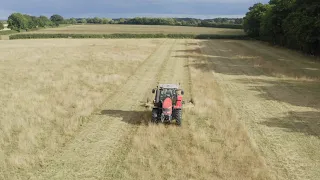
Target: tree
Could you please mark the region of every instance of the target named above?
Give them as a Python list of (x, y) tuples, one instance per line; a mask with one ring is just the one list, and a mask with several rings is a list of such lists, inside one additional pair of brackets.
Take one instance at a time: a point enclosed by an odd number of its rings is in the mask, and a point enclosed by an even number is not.
[(243, 18), (236, 18), (234, 22), (234, 24), (243, 24)]
[(102, 24), (102, 19), (98, 17), (94, 17), (92, 20), (93, 22), (91, 23), (98, 24)]
[(169, 25), (176, 25), (176, 20), (172, 18), (168, 18), (166, 24)]
[(74, 18), (72, 18), (69, 20), (70, 24), (77, 24), (77, 20)]
[(33, 29), (38, 27), (38, 24), (39, 22), (37, 17), (28, 15), (26, 14), (22, 15), (26, 18), (24, 19), (27, 19), (27, 29)]
[(269, 7), (270, 6), (265, 4), (265, 5), (261, 3), (256, 3), (258, 4), (254, 4), (251, 8), (250, 6), (249, 11), (246, 15), (244, 19), (244, 30), (249, 36), (254, 37), (259, 37), (260, 33), (260, 25), (264, 14), (268, 9)]
[(120, 24), (124, 24), (126, 20), (124, 18), (120, 18), (119, 22)]
[(93, 23), (93, 19), (92, 18), (88, 18), (86, 19), (87, 23)]
[(260, 3), (249, 8), (249, 11), (244, 19), (244, 28), (246, 33), (252, 37), (258, 38), (279, 45), (285, 46), (294, 49), (300, 50), (309, 54), (320, 55), (320, 3), (313, 0), (270, 0), (269, 4), (264, 5)]
[(268, 18), (265, 18), (266, 21), (270, 21), (269, 22), (270, 27), (267, 28), (272, 29), (272, 33), (269, 33), (269, 36), (276, 44), (285, 45), (286, 41), (285, 32), (284, 34), (283, 27), (283, 23), (284, 21), (292, 11), (293, 1), (295, 0), (270, 0), (269, 4), (271, 5), (270, 11), (268, 15)]
[(273, 28), (272, 21), (272, 6), (270, 6), (266, 12), (264, 14), (261, 19), (260, 26), (260, 33), (259, 35), (261, 40), (263, 40), (271, 42), (275, 44), (276, 43), (273, 37), (275, 37), (275, 32)]
[(102, 24), (110, 24), (108, 23), (112, 20), (107, 18), (106, 18), (102, 18)]
[(86, 24), (87, 22), (87, 20), (85, 19), (81, 19), (81, 21), (79, 21), (83, 24)]
[(28, 29), (28, 20), (25, 16), (20, 13), (15, 13), (11, 14), (8, 18), (8, 28), (10, 28), (10, 29), (19, 31), (23, 29), (26, 30)]
[(61, 15), (55, 14), (51, 16), (50, 19), (56, 26), (59, 26), (61, 24), (63, 24), (61, 23), (65, 20), (64, 19)]
[(43, 27), (50, 26), (51, 25), (51, 21), (45, 16), (40, 16), (38, 19), (38, 23), (39, 27)]
[(3, 30), (4, 29), (4, 25), (1, 21), (0, 23), (0, 30)]
[(292, 12), (290, 12), (288, 16), (283, 20), (282, 28), (284, 35), (286, 38), (286, 46), (292, 48), (301, 50), (304, 52), (315, 55), (320, 55), (320, 3), (314, 3), (314, 1), (306, 0), (296, 0), (292, 7)]
[(191, 21), (187, 21), (187, 25), (192, 26), (198, 26), (198, 21), (194, 19), (189, 20)]

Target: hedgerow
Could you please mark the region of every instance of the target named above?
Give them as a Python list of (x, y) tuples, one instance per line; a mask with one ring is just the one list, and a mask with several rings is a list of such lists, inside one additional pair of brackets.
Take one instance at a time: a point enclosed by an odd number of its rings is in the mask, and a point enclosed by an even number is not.
[(78, 39), (91, 38), (108, 39), (127, 38), (164, 38), (185, 39), (247, 39), (247, 35), (227, 35), (205, 34), (197, 34), (199, 35), (191, 34), (15, 34), (10, 36), (11, 41), (12, 40), (17, 39), (40, 39), (61, 38), (67, 38)]
[(18, 33), (17, 31), (13, 30), (7, 30), (3, 31), (0, 31), (0, 35), (7, 35), (11, 34)]

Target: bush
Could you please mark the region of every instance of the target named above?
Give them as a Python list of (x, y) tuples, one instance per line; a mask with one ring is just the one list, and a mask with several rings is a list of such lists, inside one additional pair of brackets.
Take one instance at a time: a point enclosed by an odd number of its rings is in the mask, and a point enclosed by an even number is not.
[(0, 30), (4, 29), (4, 25), (1, 21), (0, 24)]
[(18, 33), (18, 31), (12, 30), (7, 30), (3, 31), (0, 31), (0, 35), (8, 35), (16, 33)]
[(166, 38), (166, 35), (164, 34), (106, 34), (105, 33), (104, 38)]
[(182, 39), (193, 39), (197, 36), (196, 35), (192, 34), (169, 34), (168, 33), (167, 38)]
[(185, 39), (247, 39), (248, 37), (244, 35), (225, 35), (205, 34), (201, 34), (197, 35), (191, 34), (15, 34), (10, 36), (10, 40), (17, 39), (39, 39), (60, 38), (71, 38), (75, 39), (92, 38), (104, 38), (108, 39), (127, 38), (164, 38)]
[(249, 39), (248, 36), (244, 35), (225, 35), (209, 34), (199, 34), (201, 35), (196, 35), (194, 39)]
[(210, 23), (202, 23), (197, 26), (202, 27), (208, 27), (217, 28), (221, 28), (236, 29), (243, 29), (243, 25), (241, 24), (226, 24)]

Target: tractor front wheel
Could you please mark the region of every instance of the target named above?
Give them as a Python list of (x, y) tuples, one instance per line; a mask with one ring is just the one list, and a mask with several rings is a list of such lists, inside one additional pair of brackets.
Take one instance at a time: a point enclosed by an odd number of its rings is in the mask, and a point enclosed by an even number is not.
[(181, 126), (182, 120), (182, 110), (181, 109), (177, 109), (176, 111), (175, 109), (175, 116), (177, 117), (175, 117), (177, 125)]

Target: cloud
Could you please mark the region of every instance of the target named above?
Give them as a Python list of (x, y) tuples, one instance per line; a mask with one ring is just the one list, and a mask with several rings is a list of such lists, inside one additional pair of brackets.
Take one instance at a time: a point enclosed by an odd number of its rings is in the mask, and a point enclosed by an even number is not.
[[(12, 0), (10, 1), (5, 1), (1, 3), (0, 12), (0, 18), (4, 16), (7, 17), (14, 11), (38, 16), (39, 15), (49, 15), (57, 13), (67, 17), (79, 17), (86, 14), (95, 14), (95, 16), (104, 17), (110, 17), (109, 15), (118, 17), (137, 16), (140, 14), (145, 14), (153, 17), (158, 16), (162, 17), (163, 16), (170, 17), (178, 15), (187, 17), (226, 16), (240, 16), (245, 14), (250, 6), (260, 1), (252, 0), (119, 0), (115, 1), (95, 0), (88, 1), (86, 0), (30, 0), (26, 1), (22, 0)], [(268, 0), (262, 0), (265, 4)]]
[[(159, 17), (180, 18), (184, 18), (189, 17), (201, 19), (209, 19), (221, 17), (228, 18), (242, 18), (243, 16), (242, 14), (236, 15), (230, 15), (226, 14), (218, 15), (213, 15), (195, 14), (167, 14), (141, 13), (132, 13), (134, 14), (126, 13), (122, 13), (121, 16), (119, 14), (115, 13), (108, 13), (103, 15), (105, 17), (114, 18), (118, 18), (120, 17), (125, 18), (144, 17)], [(81, 14), (77, 17), (97, 17), (101, 16), (101, 14), (93, 13), (87, 13), (85, 14)]]
[(14, 12), (15, 11), (10, 10), (6, 10), (0, 9), (0, 20), (3, 20), (7, 19), (10, 14)]

